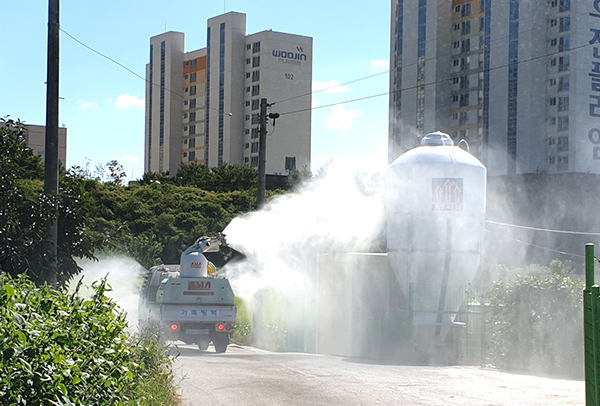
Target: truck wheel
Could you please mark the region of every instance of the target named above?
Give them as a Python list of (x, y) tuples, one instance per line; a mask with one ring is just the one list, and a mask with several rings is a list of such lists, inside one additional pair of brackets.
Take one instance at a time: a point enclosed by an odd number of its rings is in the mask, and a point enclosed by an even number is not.
[(210, 341), (210, 339), (208, 338), (206, 339), (201, 339), (198, 344), (198, 346), (199, 350), (204, 351), (206, 351), (208, 348)]
[(226, 352), (228, 344), (229, 344), (229, 334), (219, 334), (213, 338), (213, 343), (215, 348), (215, 352), (218, 353), (222, 353)]

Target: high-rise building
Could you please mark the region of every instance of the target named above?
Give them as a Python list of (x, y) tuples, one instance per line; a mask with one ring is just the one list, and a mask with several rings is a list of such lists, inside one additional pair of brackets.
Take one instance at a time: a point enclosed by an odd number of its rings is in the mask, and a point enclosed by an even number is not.
[(208, 20), (207, 35), (207, 48), (185, 52), (185, 34), (177, 32), (169, 32), (150, 38), (150, 61), (146, 68), (147, 85), (146, 92), (145, 171), (175, 173), (182, 164), (194, 162), (213, 167), (229, 164), (246, 164), (258, 167), (259, 116), (261, 99), (266, 98), (271, 112), (281, 114), (274, 124), (270, 119), (268, 128), (266, 173), (284, 175), (294, 170), (310, 166), (312, 66), (312, 38), (267, 30), (247, 36), (245, 14), (232, 12)]
[(451, 0), (392, 0), (391, 21), (389, 162), (418, 143), (419, 139), (428, 132), (439, 130), (449, 133), (456, 143), (464, 139), (472, 152), (486, 164), (490, 175), (504, 175), (528, 173), (600, 173), (600, 5), (595, 1), (547, 0)]

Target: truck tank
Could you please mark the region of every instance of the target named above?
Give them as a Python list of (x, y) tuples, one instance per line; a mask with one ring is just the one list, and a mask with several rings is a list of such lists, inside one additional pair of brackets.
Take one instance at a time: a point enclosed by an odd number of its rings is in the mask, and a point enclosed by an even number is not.
[(217, 276), (215, 266), (206, 258), (205, 253), (220, 253), (225, 238), (220, 236), (216, 238), (202, 237), (182, 253), (179, 265), (161, 265), (150, 268), (147, 273), (140, 293), (139, 310), (141, 327), (152, 328), (158, 326), (165, 339), (199, 345), (199, 349), (206, 350), (212, 341), (216, 352), (225, 352), (229, 343), (230, 335), (234, 332), (237, 318), (237, 310), (234, 293), (228, 280)]

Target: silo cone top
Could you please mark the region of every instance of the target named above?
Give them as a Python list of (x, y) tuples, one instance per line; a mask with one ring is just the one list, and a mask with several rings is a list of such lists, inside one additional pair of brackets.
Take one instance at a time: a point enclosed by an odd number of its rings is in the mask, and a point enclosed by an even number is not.
[(421, 140), (421, 146), (454, 146), (454, 142), (448, 134), (438, 131), (436, 132), (430, 133), (424, 136)]

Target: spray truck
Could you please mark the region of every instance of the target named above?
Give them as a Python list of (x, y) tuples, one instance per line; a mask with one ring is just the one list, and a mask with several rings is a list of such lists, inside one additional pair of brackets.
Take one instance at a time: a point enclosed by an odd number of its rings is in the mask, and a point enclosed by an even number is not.
[(224, 264), (228, 259), (229, 248), (222, 233), (215, 237), (201, 237), (181, 254), (180, 265), (161, 265), (150, 268), (144, 278), (139, 299), (139, 315), (140, 327), (153, 329), (159, 328), (165, 340), (182, 341), (188, 344), (197, 344), (200, 350), (205, 351), (212, 342), (217, 353), (225, 353), (236, 324), (237, 314), (233, 291), (228, 280), (218, 276), (213, 262), (206, 258), (210, 257), (214, 262)]

